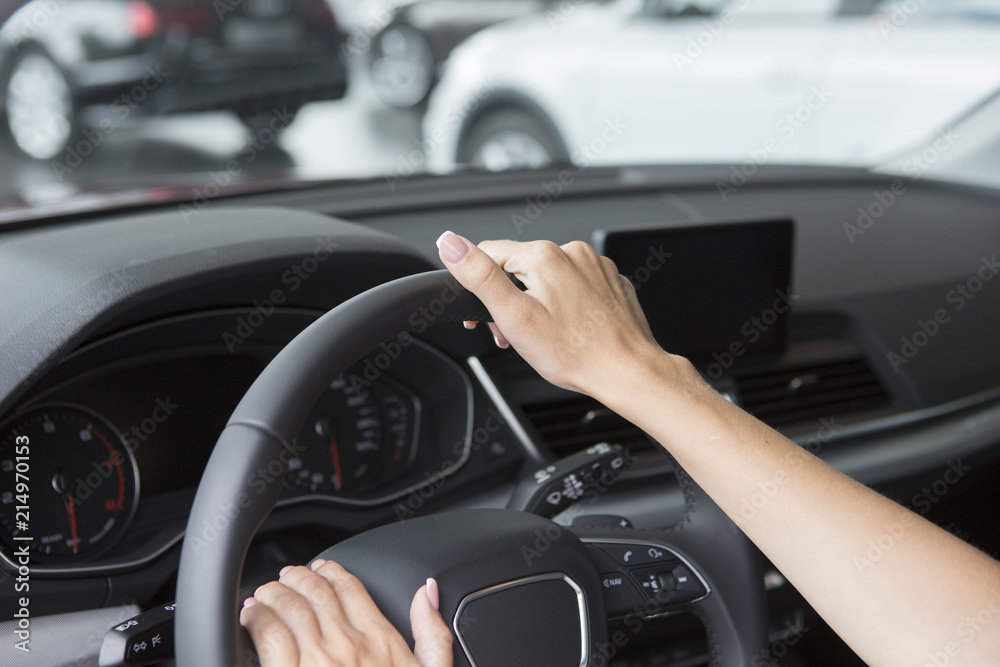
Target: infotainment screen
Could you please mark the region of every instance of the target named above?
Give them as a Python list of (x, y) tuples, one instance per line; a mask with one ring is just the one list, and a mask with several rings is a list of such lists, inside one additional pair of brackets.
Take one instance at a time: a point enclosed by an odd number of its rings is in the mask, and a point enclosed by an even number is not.
[(668, 351), (686, 356), (695, 361), (731, 361), (738, 357), (781, 353), (785, 345), (788, 314), (796, 298), (791, 288), (791, 267), (794, 223), (790, 220), (756, 221), (702, 224), (681, 227), (659, 225), (598, 230), (593, 237), (595, 249), (615, 261), (621, 273), (629, 277), (636, 287), (638, 297), (656, 339)]

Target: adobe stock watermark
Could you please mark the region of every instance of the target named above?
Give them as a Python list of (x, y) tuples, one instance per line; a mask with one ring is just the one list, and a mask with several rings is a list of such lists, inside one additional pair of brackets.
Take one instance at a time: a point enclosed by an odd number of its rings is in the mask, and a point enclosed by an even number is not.
[(237, 157), (228, 160), (223, 169), (210, 172), (208, 181), (196, 189), (190, 203), (181, 203), (178, 208), (185, 222), (190, 222), (192, 218), (204, 210), (215, 199), (224, 193), (225, 189), (242, 173), (245, 165), (249, 165), (264, 151), (276, 141), (281, 131), (290, 125), (296, 116), (285, 107), (281, 109), (274, 107), (266, 126), (259, 129), (256, 133), (244, 140), (236, 152)]
[[(868, 232), (885, 213), (909, 191), (903, 179), (895, 179), (886, 190), (872, 192), (873, 200), (866, 206), (859, 206), (855, 223), (844, 223), (843, 228), (849, 243), (854, 244), (857, 238)], [(930, 146), (911, 156), (902, 163), (901, 169), (909, 178), (911, 184), (921, 178), (962, 136), (949, 127), (940, 132)]]
[(742, 522), (750, 522), (773, 498), (777, 496), (783, 486), (788, 483), (792, 474), (801, 468), (808, 460), (803, 450), (814, 456), (818, 456), (826, 443), (833, 439), (844, 426), (835, 422), (835, 417), (819, 419), (819, 425), (814, 435), (800, 444), (801, 450), (797, 450), (785, 459), (789, 466), (788, 470), (780, 468), (774, 471), (771, 479), (760, 482), (755, 489), (749, 496), (742, 499), (738, 515)]
[(890, 550), (904, 538), (907, 529), (918, 521), (917, 515), (924, 516), (956, 485), (973, 469), (963, 464), (961, 458), (947, 462), (948, 466), (939, 479), (921, 489), (912, 499), (912, 504), (916, 509), (916, 513), (903, 509), (897, 520), (890, 524), (877, 539), (868, 541), (864, 555), (855, 556), (852, 563), (861, 574), (881, 561)]
[(490, 75), (480, 77), (472, 93), (454, 104), (445, 112), (442, 123), (427, 132), (422, 139), (414, 139), (412, 143), (414, 148), (407, 153), (398, 156), (394, 171), (384, 172), (383, 177), (391, 193), (426, 166), (429, 156), (433, 155), (448, 138), (448, 129), (457, 126), (481, 105), (484, 99), (500, 86)]
[[(75, 506), (80, 506), (113, 475), (117, 473), (125, 462), (121, 452), (113, 449), (108, 458), (90, 462), (92, 470), (85, 475), (77, 477), (70, 485), (73, 492), (72, 501)], [(155, 399), (153, 408), (147, 417), (123, 433), (128, 449), (134, 454), (142, 442), (143, 443), (159, 429), (160, 425), (164, 423), (180, 408), (179, 404), (173, 402), (169, 396)], [(123, 509), (120, 505), (105, 506), (106, 510)], [(81, 432), (82, 439), (86, 432)]]
[(785, 624), (780, 637), (771, 643), (768, 649), (763, 649), (750, 660), (749, 667), (773, 667), (788, 654), (791, 650), (811, 628), (800, 622), (795, 624), (788, 620)]
[(234, 353), (238, 347), (247, 341), (274, 313), (276, 308), (286, 303), (290, 295), (299, 290), (340, 247), (340, 244), (332, 240), (331, 235), (324, 237), (317, 237), (312, 251), (283, 272), (280, 278), (283, 287), (276, 287), (267, 296), (253, 301), (253, 310), (245, 316), (241, 315), (236, 318), (233, 330), (224, 332), (222, 339), (230, 353)]
[[(593, 337), (604, 330), (606, 323), (621, 313), (621, 303), (614, 299), (610, 299), (588, 310), (585, 318), (575, 324), (570, 332), (569, 344), (575, 351), (587, 346)], [(624, 274), (630, 281), (637, 292), (641, 290), (652, 278), (655, 273), (660, 270), (674, 254), (666, 252), (662, 244), (657, 247), (650, 246), (645, 261), (633, 268), (631, 274)]]
[(963, 647), (972, 643), (978, 636), (989, 628), (1000, 614), (1000, 589), (992, 588), (990, 592), (990, 596), (983, 606), (973, 615), (969, 615), (956, 625), (953, 635), (962, 642), (954, 640), (949, 641), (942, 647), (942, 651), (928, 652), (928, 661), (924, 663), (923, 667), (946, 667), (952, 663), (952, 659), (956, 658), (962, 653)]
[[(539, 191), (533, 196), (526, 197), (524, 209), (511, 214), (511, 221), (519, 237), (523, 232), (524, 228), (535, 223), (556, 200), (572, 187), (576, 177), (570, 169), (564, 169), (559, 172), (555, 178), (541, 181)], [(578, 174), (584, 172), (595, 162), (616, 142), (629, 126), (619, 115), (614, 118), (606, 118), (600, 132), (589, 141), (577, 147), (571, 159), (577, 165), (576, 170)]]
[(913, 334), (899, 338), (901, 343), (897, 351), (891, 351), (887, 353), (888, 362), (894, 371), (898, 372), (918, 355), (940, 332), (943, 328), (953, 321), (953, 316), (965, 309), (976, 296), (1000, 271), (1000, 264), (997, 260), (997, 254), (990, 257), (982, 256), (978, 267), (970, 277), (959, 283), (945, 295), (945, 300), (949, 307), (937, 308), (932, 315), (926, 319), (918, 319)]
[(915, 14), (916, 15), (923, 7), (928, 0), (903, 0), (893, 4), (884, 10), (874, 25), (884, 39), (888, 39), (891, 35), (905, 26)]
[(4, 33), (7, 41), (14, 53), (18, 52), (24, 43), (35, 40), (41, 32), (46, 29), (64, 7), (69, 0), (42, 0), (25, 6), (10, 17), (5, 28)]
[(486, 412), (486, 419), (472, 431), (467, 445), (465, 439), (454, 441), (450, 454), (456, 459), (446, 459), (435, 469), (424, 472), (425, 481), (414, 488), (405, 501), (395, 502), (394, 510), (398, 521), (402, 522), (414, 516), (433, 497), (444, 484), (447, 477), (457, 469), (460, 461), (464, 458), (467, 448), (470, 455), (475, 453), (488, 444), (492, 445), (494, 435), (506, 425), (504, 418), (491, 406)]
[(184, 539), (193, 545), (195, 554), (199, 555), (212, 543), (222, 535), (244, 510), (251, 506), (254, 496), (258, 496), (266, 491), (271, 484), (282, 484), (290, 459), (299, 458), (306, 448), (296, 442), (284, 444), (278, 455), (249, 475), (246, 480), (246, 486), (253, 491), (254, 495), (244, 491), (239, 493), (231, 502), (220, 503), (211, 519), (204, 519), (196, 534), (186, 533)]
[(683, 72), (685, 67), (691, 65), (709, 49), (716, 44), (725, 32), (727, 27), (735, 22), (741, 12), (748, 8), (751, 4), (751, 0), (738, 0), (726, 6), (717, 18), (707, 19), (703, 21), (701, 30), (693, 36), (688, 38), (683, 52), (673, 51), (673, 60), (679, 71)]
[[(602, 471), (598, 479), (590, 488), (580, 491), (580, 495), (575, 504), (566, 509), (561, 515), (568, 523), (572, 523), (572, 519), (586, 513), (589, 507), (594, 505), (618, 480), (621, 476), (631, 468), (638, 459), (627, 451), (623, 451), (617, 467), (613, 465)], [(544, 556), (562, 537), (568, 528), (558, 523), (551, 522), (543, 529), (536, 529), (533, 534), (533, 542), (529, 544), (522, 544), (520, 548), (521, 555), (524, 559), (526, 565), (530, 567), (536, 560)]]
[(362, 19), (356, 23), (349, 36), (340, 47), (343, 56), (349, 61), (361, 58), (369, 53), (375, 36), (388, 26), (397, 14), (402, 4), (401, 0), (389, 0), (383, 4), (372, 7)]
[(747, 346), (755, 343), (777, 323), (781, 315), (788, 313), (794, 303), (799, 300), (800, 296), (792, 293), (790, 287), (784, 290), (775, 290), (775, 298), (771, 306), (759, 314), (748, 319), (740, 328), (740, 332), (746, 342), (739, 340), (732, 341), (727, 349), (720, 352), (713, 352), (712, 357), (715, 360), (706, 367), (706, 375), (713, 380), (720, 379), (726, 371), (732, 367), (737, 359), (747, 353)]
[(577, 9), (584, 5), (589, 3), (589, 0), (561, 0), (560, 2), (554, 3), (547, 8), (545, 12), (545, 17), (549, 27), (554, 29), (566, 21), (576, 13)]
[(67, 147), (62, 160), (53, 160), (50, 165), (56, 179), (60, 182), (77, 168), (112, 134), (151, 96), (170, 75), (170, 71), (164, 71), (159, 64), (155, 66), (147, 66), (145, 70), (146, 74), (137, 84), (111, 102), (110, 109), (115, 118), (103, 117), (95, 127), (81, 129), (82, 139)]
[(746, 151), (747, 159), (739, 164), (730, 166), (729, 179), (717, 181), (715, 185), (721, 199), (725, 202), (747, 184), (760, 168), (769, 162), (773, 156), (779, 153), (784, 144), (789, 141), (814, 118), (815, 114), (827, 104), (836, 94), (828, 89), (824, 84), (811, 88), (804, 102), (785, 114), (775, 122), (774, 127), (776, 134), (765, 139), (760, 146)]

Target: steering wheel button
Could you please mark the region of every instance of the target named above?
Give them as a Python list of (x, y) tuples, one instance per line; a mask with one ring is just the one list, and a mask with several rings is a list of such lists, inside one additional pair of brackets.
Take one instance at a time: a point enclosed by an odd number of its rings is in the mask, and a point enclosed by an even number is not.
[(644, 599), (624, 572), (607, 572), (599, 575), (607, 616), (611, 618), (622, 617), (642, 608)]
[(661, 547), (644, 544), (623, 544), (601, 544), (600, 547), (620, 564), (628, 566), (652, 564), (669, 561), (676, 561), (677, 557), (671, 552)]
[(693, 601), (705, 596), (707, 592), (699, 579), (682, 563), (672, 562), (660, 567), (650, 567), (629, 571), (646, 597), (668, 607)]
[(698, 577), (693, 575), (689, 569), (683, 565), (678, 565), (672, 569), (671, 575), (676, 582), (676, 593), (678, 602), (685, 602), (695, 600), (705, 596), (707, 592)]

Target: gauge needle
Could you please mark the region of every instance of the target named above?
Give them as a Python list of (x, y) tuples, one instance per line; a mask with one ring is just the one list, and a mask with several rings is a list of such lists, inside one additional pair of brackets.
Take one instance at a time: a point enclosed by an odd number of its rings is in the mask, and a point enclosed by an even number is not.
[(334, 473), (336, 490), (339, 491), (342, 489), (343, 482), (341, 465), (338, 446), (335, 437), (331, 434), (329, 441), (329, 447), (334, 469)]
[(73, 543), (73, 551), (75, 555), (78, 551), (78, 539), (77, 526), (75, 514), (75, 505), (72, 491), (68, 491), (66, 498), (66, 505), (69, 523), (71, 530), (71, 535)]

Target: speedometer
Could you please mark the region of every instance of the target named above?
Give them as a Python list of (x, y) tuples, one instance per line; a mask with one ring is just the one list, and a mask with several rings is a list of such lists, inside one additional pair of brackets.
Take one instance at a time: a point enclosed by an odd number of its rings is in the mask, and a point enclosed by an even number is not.
[(373, 383), (360, 380), (357, 374), (348, 374), (333, 382), (314, 407), (298, 440), (305, 447), (301, 455), (289, 461), (286, 481), (294, 489), (311, 494), (338, 495), (349, 497), (363, 494), (379, 483), (387, 481), (405, 470), (414, 458), (420, 403), (413, 394), (399, 384), (384, 377)]
[(31, 409), (0, 425), (0, 541), (8, 548), (26, 545), (34, 560), (49, 562), (94, 556), (113, 546), (128, 526), (136, 507), (138, 492), (138, 480), (132, 452), (114, 427), (97, 414), (73, 404), (54, 404)]

